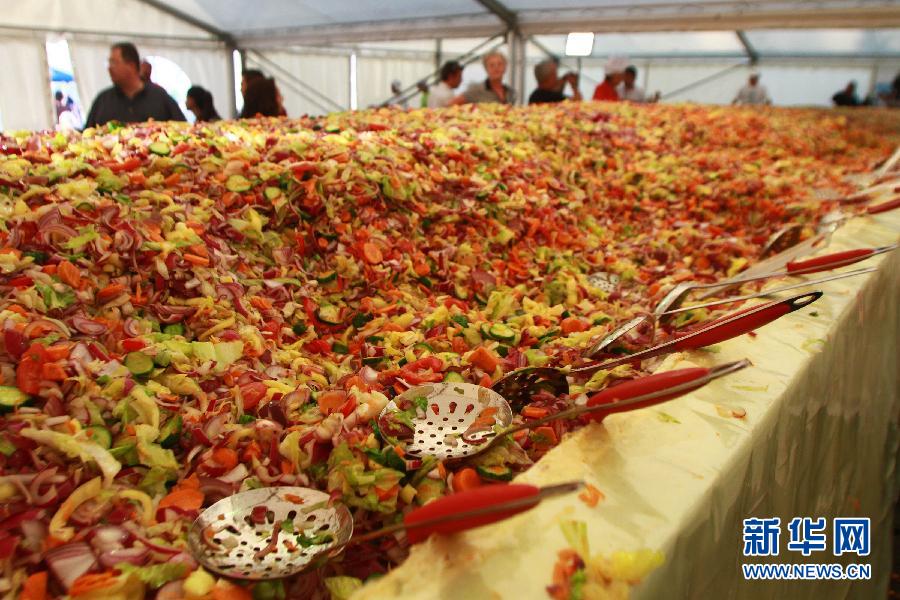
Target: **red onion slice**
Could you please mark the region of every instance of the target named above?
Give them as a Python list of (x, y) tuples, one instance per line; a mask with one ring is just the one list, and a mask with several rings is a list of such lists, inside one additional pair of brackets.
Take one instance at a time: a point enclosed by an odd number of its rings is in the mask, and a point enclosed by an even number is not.
[(80, 315), (75, 315), (72, 319), (72, 326), (80, 332), (86, 335), (93, 336), (102, 335), (108, 331), (109, 331), (109, 327), (99, 322)]
[(106, 568), (112, 568), (121, 563), (128, 563), (136, 566), (140, 566), (146, 563), (149, 553), (149, 549), (145, 547), (126, 548), (107, 551), (100, 555), (99, 560), (102, 566)]
[(76, 542), (57, 547), (46, 553), (45, 559), (50, 571), (63, 587), (68, 590), (74, 581), (84, 574), (97, 567), (97, 560), (89, 545), (83, 542)]

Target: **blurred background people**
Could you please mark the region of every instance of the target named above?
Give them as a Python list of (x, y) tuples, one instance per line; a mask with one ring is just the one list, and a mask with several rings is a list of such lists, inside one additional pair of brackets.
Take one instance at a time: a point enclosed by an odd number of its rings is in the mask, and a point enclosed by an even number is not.
[(140, 67), (140, 77), (143, 82), (147, 83), (151, 83), (152, 71), (152, 64), (145, 59), (141, 62)]
[(145, 83), (140, 76), (140, 59), (136, 47), (128, 42), (120, 42), (111, 47), (108, 62), (108, 72), (113, 85), (99, 93), (92, 105), (84, 127), (94, 127), (114, 120), (126, 123), (141, 122), (152, 118), (159, 121), (182, 121), (186, 120), (179, 106), (162, 87), (151, 83)]
[(212, 94), (207, 90), (199, 86), (193, 86), (187, 90), (186, 101), (186, 106), (195, 116), (197, 122), (217, 121), (221, 118), (215, 109)]
[(733, 105), (766, 105), (771, 104), (771, 100), (768, 95), (766, 88), (759, 84), (760, 74), (756, 71), (751, 71), (748, 79), (748, 83), (740, 89), (732, 102)]
[(859, 106), (860, 102), (856, 92), (856, 81), (850, 81), (845, 88), (832, 96), (832, 101), (835, 106)]
[(618, 57), (610, 57), (604, 68), (605, 76), (605, 80), (596, 86), (593, 96), (593, 100), (602, 101), (619, 101), (619, 96), (616, 90), (617, 86), (621, 83), (624, 77), (624, 72), (627, 66), (627, 62), (624, 58)]
[(616, 89), (618, 96), (622, 100), (640, 103), (647, 101), (645, 91), (636, 84), (637, 70), (635, 66), (630, 65), (623, 71), (623, 79)]
[(454, 92), (460, 85), (462, 81), (463, 68), (458, 61), (448, 61), (442, 66), (440, 74), (440, 81), (429, 89), (428, 101), (427, 106), (430, 108), (438, 108), (450, 106), (454, 98)]
[(516, 98), (514, 90), (502, 82), (507, 66), (507, 59), (502, 53), (494, 51), (487, 54), (482, 59), (483, 65), (487, 73), (487, 79), (482, 83), (472, 83), (462, 95), (454, 99), (453, 104), (492, 102), (506, 104), (513, 104)]
[(244, 105), (239, 118), (253, 118), (259, 116), (270, 117), (285, 116), (282, 97), (273, 78), (263, 78), (254, 81), (248, 85), (244, 97)]
[(528, 104), (549, 103), (561, 102), (569, 98), (562, 92), (567, 84), (572, 89), (572, 100), (581, 100), (582, 96), (578, 87), (578, 76), (574, 73), (567, 73), (562, 79), (558, 75), (558, 64), (556, 60), (548, 59), (536, 64), (534, 71), (537, 87), (529, 97)]

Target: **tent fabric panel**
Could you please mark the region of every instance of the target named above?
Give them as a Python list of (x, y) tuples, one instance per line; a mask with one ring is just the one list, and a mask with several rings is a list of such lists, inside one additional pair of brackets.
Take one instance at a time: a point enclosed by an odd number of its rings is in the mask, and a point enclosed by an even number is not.
[(40, 29), (79, 30), (107, 32), (117, 38), (126, 39), (132, 34), (166, 36), (187, 36), (211, 38), (210, 34), (138, 0), (79, 0), (75, 2), (68, 0), (29, 0), (25, 2), (15, 2), (15, 9), (4, 11), (3, 26)]
[[(404, 89), (427, 77), (434, 71), (434, 60), (420, 59), (388, 59), (359, 57), (357, 71), (358, 79), (358, 107), (361, 109), (382, 103), (391, 96), (390, 84), (394, 80), (399, 80)], [(419, 101), (416, 95), (409, 103), (414, 106)]]
[[(349, 109), (350, 102), (349, 81), (350, 73), (349, 56), (307, 53), (267, 51), (261, 54), (265, 60), (259, 60), (252, 52), (247, 55), (247, 68), (258, 68), (268, 75), (275, 77), (284, 100), (285, 108), (290, 117), (297, 117), (305, 114), (314, 115), (325, 114), (338, 109), (305, 88), (310, 88), (323, 95), (343, 109)], [(291, 82), (265, 61), (270, 61), (302, 82), (302, 86)]]
[(23, 129), (35, 130), (51, 128), (52, 109), (49, 82), (49, 72), (46, 62), (45, 47), (41, 41), (34, 39), (5, 38), (0, 46), (0, 87), (5, 93), (0, 94), (0, 118), (5, 131)]

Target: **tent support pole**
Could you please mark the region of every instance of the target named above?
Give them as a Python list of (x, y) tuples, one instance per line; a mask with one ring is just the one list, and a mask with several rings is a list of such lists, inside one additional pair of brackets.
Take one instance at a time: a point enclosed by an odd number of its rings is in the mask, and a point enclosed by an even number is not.
[(744, 31), (740, 30), (736, 30), (735, 33), (739, 41), (743, 47), (750, 61), (750, 65), (755, 65), (759, 59), (759, 54), (750, 42)]
[(526, 95), (525, 86), (526, 52), (526, 38), (517, 29), (508, 31), (510, 42), (510, 52), (511, 86), (516, 92), (517, 100), (517, 104), (522, 104), (523, 100)]
[(237, 82), (235, 72), (235, 68), (234, 53), (237, 49), (234, 45), (226, 44), (228, 72), (228, 80), (229, 84), (228, 91), (228, 96), (231, 116), (233, 118), (237, 116), (237, 97), (236, 92)]

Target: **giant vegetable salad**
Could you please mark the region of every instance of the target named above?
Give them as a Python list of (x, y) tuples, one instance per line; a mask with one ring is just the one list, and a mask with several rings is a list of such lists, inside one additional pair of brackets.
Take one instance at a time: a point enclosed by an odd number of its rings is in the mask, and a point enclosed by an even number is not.
[[(267, 119), (195, 125), (173, 123), (99, 127), (80, 134), (18, 133), (0, 139), (0, 597), (211, 598), (338, 597), (403, 560), (407, 548), (399, 537), (352, 547), (319, 570), (276, 583), (229, 583), (204, 572), (186, 550), (186, 530), (203, 508), (236, 491), (280, 484), (319, 488), (350, 508), (359, 533), (394, 522), (410, 509), (445, 494), (511, 478), (553, 447), (574, 423), (560, 423), (523, 433), (481, 455), (455, 462), (406, 458), (396, 430), (382, 431), (378, 417), (390, 399), (414, 385), (448, 380), (487, 385), (523, 365), (577, 365), (585, 348), (626, 320), (650, 309), (677, 281), (714, 281), (746, 269), (770, 234), (788, 222), (813, 224), (833, 203), (816, 198), (816, 190), (850, 191), (844, 176), (866, 170), (893, 149), (874, 123), (819, 111), (763, 111), (658, 106), (642, 108), (585, 103), (529, 108), (471, 106), (442, 111), (374, 110), (295, 120)], [(564, 397), (541, 392), (516, 410), (516, 422), (565, 409), (615, 382), (646, 374), (636, 365), (624, 365), (573, 385)], [(676, 329), (711, 317), (712, 311), (693, 311), (672, 322)], [(595, 272), (619, 276), (613, 292), (591, 284)], [(414, 404), (394, 415), (388, 426), (421, 410)], [(633, 337), (611, 353), (647, 342)]]

